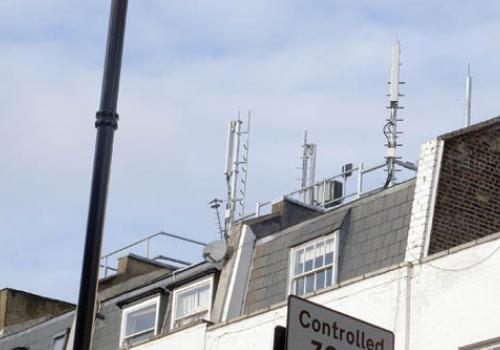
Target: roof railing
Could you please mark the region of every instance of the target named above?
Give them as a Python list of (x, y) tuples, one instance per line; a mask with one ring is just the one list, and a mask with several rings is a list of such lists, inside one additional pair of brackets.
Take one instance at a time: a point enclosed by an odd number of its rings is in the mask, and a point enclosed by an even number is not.
[[(109, 263), (110, 258), (118, 254), (136, 247), (140, 246), (144, 246), (144, 256), (149, 259), (150, 257), (150, 249), (151, 241), (155, 238), (161, 236), (177, 239), (189, 243), (199, 245), (203, 247), (207, 245), (206, 243), (182, 236), (180, 235), (162, 231), (160, 231), (130, 244), (121, 248), (100, 257), (102, 262), (100, 266), (103, 270), (104, 277), (108, 277), (108, 270), (117, 272), (117, 269), (110, 266)], [(186, 262), (173, 258), (162, 255), (154, 258), (157, 259), (169, 260), (173, 262), (176, 262), (182, 265), (186, 265)]]
[[(336, 208), (353, 200), (360, 198), (362, 194), (368, 192), (365, 189), (365, 175), (386, 167), (386, 162), (381, 163), (367, 167), (361, 162), (356, 166), (346, 170), (336, 175), (317, 182), (311, 185), (289, 193), (279, 198), (280, 199), (285, 198), (294, 200), (304, 204), (328, 210)], [(270, 208), (277, 201), (257, 202), (255, 212), (245, 215), (237, 220), (240, 221), (261, 216), (264, 209)], [(411, 171), (417, 171), (417, 166), (408, 162), (398, 162), (399, 165)], [(357, 175), (355, 186), (351, 185), (348, 190), (347, 181), (349, 176)], [(335, 182), (342, 184), (342, 193), (339, 195), (335, 193)], [(374, 188), (370, 188), (369, 191), (384, 188), (384, 184)]]

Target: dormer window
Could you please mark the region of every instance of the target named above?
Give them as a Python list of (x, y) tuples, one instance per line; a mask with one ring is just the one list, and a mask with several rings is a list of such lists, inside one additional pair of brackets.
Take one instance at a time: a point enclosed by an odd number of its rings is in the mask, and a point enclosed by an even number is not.
[(209, 320), (210, 318), (212, 299), (213, 280), (211, 277), (190, 284), (175, 290), (173, 295), (174, 303), (172, 315), (172, 328), (177, 328), (201, 319)]
[(337, 251), (338, 237), (338, 231), (332, 234), (318, 238), (293, 248), (291, 252), (290, 279), (290, 294), (301, 295), (307, 294), (321, 289), (330, 287), (335, 283), (338, 257)]
[(130, 346), (142, 341), (150, 339), (154, 335), (158, 334), (159, 330), (159, 318), (160, 296), (145, 301), (141, 303), (124, 308), (122, 315), (121, 329), (120, 346)]

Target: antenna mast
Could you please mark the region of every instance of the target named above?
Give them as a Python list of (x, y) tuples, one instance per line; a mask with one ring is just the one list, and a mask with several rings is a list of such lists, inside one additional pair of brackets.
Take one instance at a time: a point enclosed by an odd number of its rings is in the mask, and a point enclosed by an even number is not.
[(305, 130), (304, 135), (304, 141), (302, 146), (303, 150), (302, 158), (301, 177), (301, 188), (305, 188), (307, 186), (307, 182), (308, 162), (308, 153), (307, 134), (307, 130)]
[(403, 120), (397, 118), (397, 114), (398, 110), (404, 108), (399, 106), (399, 97), (403, 95), (399, 95), (399, 85), (404, 83), (399, 81), (400, 79), (400, 54), (401, 52), (399, 40), (396, 40), (392, 46), (391, 78), (390, 85), (390, 104), (388, 108), (390, 111), (390, 117), (384, 127), (384, 133), (387, 139), (387, 152), (386, 156), (387, 166), (387, 179), (384, 187), (390, 187), (394, 185), (396, 179), (395, 174), (397, 170), (396, 165), (400, 157), (397, 156), (397, 147), (402, 146), (403, 145), (396, 143), (401, 133), (397, 131), (397, 122)]
[[(303, 150), (302, 158), (301, 177), (301, 188), (305, 188), (314, 184), (315, 182), (316, 159), (317, 157), (317, 148), (316, 144), (312, 143), (308, 143), (307, 138), (307, 130), (305, 130), (304, 135), (304, 142), (302, 146)], [(304, 191), (304, 202), (308, 203), (312, 203), (314, 199), (314, 189)]]
[(209, 202), (210, 207), (215, 210), (216, 214), (217, 221), (218, 227), (221, 237), (221, 239), (224, 239), (224, 230), (222, 226), (221, 221), (219, 210), (220, 205), (222, 202), (222, 200), (216, 198)]
[(468, 64), (467, 67), (466, 85), (465, 100), (465, 127), (467, 127), (471, 125), (471, 83), (470, 68), (470, 64)]
[(305, 130), (304, 137), (304, 142), (302, 146), (303, 150), (302, 160), (301, 175), (301, 188), (304, 188), (313, 184), (314, 184), (315, 180), (316, 161), (317, 149), (316, 144), (307, 142), (307, 130)]
[[(227, 195), (224, 232), (225, 239), (227, 239), (232, 225), (235, 219), (236, 208), (238, 203), (240, 206), (239, 217), (242, 217), (244, 212), (244, 201), (246, 192), (246, 188), (248, 168), (248, 164), (250, 120), (251, 113), (249, 111), (247, 122), (247, 131), (240, 130), (243, 123), (240, 119), (240, 114), (238, 114), (238, 119), (229, 122), (226, 156), (225, 174), (227, 185)], [(237, 197), (238, 191), (238, 177), (240, 170), (240, 164), (243, 177), (241, 180), (242, 187), (239, 192), (240, 198)], [(246, 135), (245, 143), (241, 146), (240, 144), (242, 135)], [(242, 153), (244, 153), (240, 162), (240, 148), (243, 147)]]
[(251, 116), (251, 112), (249, 109), (247, 116), (247, 126), (246, 131), (242, 132), (241, 131), (241, 135), (245, 135), (246, 139), (242, 146), (243, 148), (242, 162), (239, 164), (242, 164), (241, 171), (242, 169), (243, 176), (240, 181), (242, 187), (239, 192), (240, 192), (241, 200), (239, 201), (240, 205), (239, 217), (244, 217), (245, 202), (246, 190), (247, 186), (248, 166), (249, 145), (250, 137), (249, 139), (250, 134)]

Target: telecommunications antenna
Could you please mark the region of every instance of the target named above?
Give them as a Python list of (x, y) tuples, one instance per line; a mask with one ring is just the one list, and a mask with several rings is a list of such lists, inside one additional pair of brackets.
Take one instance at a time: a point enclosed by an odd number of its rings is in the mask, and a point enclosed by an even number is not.
[[(246, 130), (242, 131), (242, 125), (245, 123), (240, 119), (240, 115), (238, 112), (238, 119), (229, 121), (227, 141), (226, 158), (224, 174), (226, 179), (227, 191), (226, 210), (224, 224), (224, 236), (227, 240), (231, 228), (235, 220), (237, 212), (239, 218), (244, 217), (244, 212), (245, 198), (247, 186), (249, 143), (250, 127), (251, 113), (249, 110), (246, 125)], [(245, 136), (243, 144), (241, 144), (241, 136)], [(242, 177), (238, 182), (240, 171), (242, 172)]]
[(395, 174), (398, 170), (395, 165), (399, 163), (400, 158), (397, 154), (397, 148), (403, 146), (398, 141), (399, 135), (403, 133), (397, 130), (397, 123), (404, 120), (398, 118), (397, 114), (399, 109), (403, 109), (403, 107), (399, 106), (399, 97), (404, 95), (399, 94), (399, 85), (404, 83), (400, 81), (400, 60), (401, 46), (399, 40), (396, 39), (392, 46), (391, 65), (391, 69), (390, 92), (388, 96), (390, 97), (390, 105), (387, 107), (390, 111), (390, 116), (387, 120), (383, 130), (387, 141), (386, 145), (387, 147), (386, 159), (387, 167), (387, 177), (385, 187), (389, 187), (393, 186), (396, 180)]
[(307, 139), (308, 134), (306, 129), (304, 135), (304, 139), (302, 147), (302, 154), (301, 158), (302, 162), (301, 171), (301, 188), (304, 188), (313, 185), (315, 182), (316, 162), (317, 154), (317, 145), (313, 143), (309, 143)]

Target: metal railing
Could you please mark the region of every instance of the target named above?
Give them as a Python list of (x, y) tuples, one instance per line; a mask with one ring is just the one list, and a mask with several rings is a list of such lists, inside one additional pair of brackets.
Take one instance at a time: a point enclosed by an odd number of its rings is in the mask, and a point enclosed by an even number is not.
[[(170, 233), (161, 231), (161, 232), (156, 233), (116, 250), (105, 255), (101, 256), (101, 262), (100, 267), (104, 269), (104, 277), (107, 277), (109, 270), (116, 272), (118, 269), (109, 266), (109, 261), (111, 257), (116, 255), (124, 251), (129, 250), (138, 246), (144, 245), (144, 256), (149, 259), (150, 257), (150, 246), (151, 240), (159, 236), (164, 236), (176, 239), (190, 243), (202, 246), (206, 246), (208, 244), (193, 239)], [(171, 258), (166, 257), (162, 255), (155, 258), (161, 257), (163, 259), (185, 264), (185, 262), (177, 259)]]
[[(319, 181), (314, 184), (284, 195), (282, 198), (292, 199), (300, 202), (304, 204), (310, 205), (328, 210), (335, 208), (356, 199), (360, 198), (365, 191), (365, 176), (367, 174), (386, 167), (386, 162), (381, 163), (367, 167), (361, 162), (357, 166), (340, 173), (334, 176)], [(269, 201), (265, 202), (257, 202), (255, 212), (245, 215), (237, 220), (240, 221), (261, 216), (264, 209), (268, 209), (275, 201)], [(342, 192), (341, 196), (335, 196), (331, 195), (331, 186), (335, 186), (335, 181), (342, 184)], [(355, 186), (350, 186), (352, 190), (348, 190), (347, 182), (347, 178), (357, 175)], [(417, 167), (411, 163), (399, 162), (397, 163), (409, 170), (416, 171)], [(370, 189), (371, 190), (378, 189), (383, 187), (383, 185)]]

